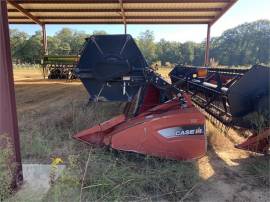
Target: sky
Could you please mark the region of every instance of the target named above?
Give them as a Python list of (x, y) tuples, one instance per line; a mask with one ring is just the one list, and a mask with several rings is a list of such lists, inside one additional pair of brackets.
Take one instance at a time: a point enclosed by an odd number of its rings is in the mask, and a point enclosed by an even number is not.
[[(212, 26), (211, 31), (211, 36), (220, 36), (222, 32), (226, 30), (234, 27), (242, 23), (255, 21), (261, 19), (266, 19), (270, 20), (270, 0), (238, 0), (238, 2), (226, 13)], [(163, 38), (170, 41), (177, 41), (182, 42), (189, 41), (202, 42), (206, 37), (207, 25), (128, 25), (127, 30), (128, 34), (130, 34), (134, 37), (136, 37), (142, 32), (148, 29), (154, 32), (156, 42)], [(123, 33), (124, 29), (123, 25), (46, 25), (47, 35), (51, 36), (53, 35), (64, 27), (67, 27), (79, 31), (84, 31), (89, 34), (96, 30), (103, 30), (110, 34), (116, 34)], [(30, 35), (34, 34), (34, 32), (40, 30), (40, 26), (36, 25), (10, 25), (10, 28), (14, 29), (15, 28), (21, 31), (27, 32)]]

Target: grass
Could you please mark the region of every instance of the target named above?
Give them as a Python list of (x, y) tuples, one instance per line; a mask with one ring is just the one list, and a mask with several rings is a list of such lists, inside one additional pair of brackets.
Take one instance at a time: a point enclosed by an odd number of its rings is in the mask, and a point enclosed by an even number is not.
[[(85, 144), (72, 139), (72, 135), (83, 129), (88, 128), (96, 124), (104, 121), (122, 112), (124, 104), (120, 103), (93, 103), (86, 106), (86, 99), (79, 98), (73, 101), (68, 98), (60, 103), (52, 103), (47, 106), (45, 111), (38, 109), (32, 109), (19, 114), (19, 121), (23, 161), (28, 162), (50, 163), (52, 157), (61, 157), (64, 161), (67, 167), (62, 176), (56, 181), (43, 200), (46, 201), (80, 201), (80, 196), (83, 201), (178, 201), (196, 184), (200, 181), (196, 162), (181, 162), (166, 160), (124, 152), (117, 152), (113, 150), (107, 150), (104, 148), (92, 148)], [(247, 166), (247, 171), (250, 175), (267, 180), (269, 167), (266, 167), (269, 161), (263, 160), (261, 166), (257, 167), (257, 161)], [(159, 73), (166, 76), (170, 69), (168, 68), (160, 68)], [(85, 177), (83, 182), (85, 166), (89, 156), (89, 163), (87, 167)], [(45, 95), (43, 99), (49, 99)]]
[[(37, 111), (32, 111), (29, 113), (22, 114), (19, 119), (21, 142), (22, 157), (25, 162), (31, 161), (48, 163), (52, 157), (59, 156), (63, 158), (66, 158), (74, 152), (81, 148), (86, 147), (86, 145), (74, 140), (72, 136), (76, 133), (82, 130), (104, 121), (115, 115), (120, 113), (123, 105), (119, 103), (113, 103), (111, 104), (105, 103), (86, 105), (85, 102), (70, 102), (72, 103), (67, 103), (63, 106), (59, 108), (49, 107), (45, 114)], [(46, 114), (50, 114), (49, 118), (46, 118)]]
[[(50, 163), (52, 157), (61, 157), (67, 165), (67, 168), (62, 176), (57, 180), (44, 199), (44, 201), (78, 201), (80, 197), (82, 178), (88, 156), (89, 150), (91, 150), (90, 161), (87, 169), (82, 196), (83, 201), (115, 201), (138, 200), (160, 200), (164, 199), (174, 201), (179, 200), (186, 192), (191, 187), (198, 181), (196, 166), (190, 162), (180, 162), (165, 160), (123, 152), (120, 153), (104, 149), (92, 148), (85, 144), (72, 139), (72, 135), (82, 130), (109, 119), (121, 113), (124, 107), (124, 103), (92, 103), (87, 105), (85, 98), (81, 98), (71, 101), (65, 97), (65, 101), (54, 100), (54, 103), (49, 103), (45, 108), (25, 110), (19, 113), (19, 122), (21, 141), (21, 146), (23, 161), (26, 162)], [(25, 100), (21, 100), (20, 103), (29, 102), (30, 98)], [(36, 102), (34, 98), (32, 102)]]
[(172, 68), (165, 67), (162, 67), (158, 68), (157, 72), (168, 81), (170, 81), (170, 79), (168, 75), (170, 72), (171, 70), (172, 72)]
[(82, 201), (158, 201), (162, 200), (179, 201), (183, 196), (199, 179), (194, 163), (188, 162), (181, 162), (166, 160), (161, 160), (156, 158), (134, 154), (111, 151), (106, 151), (103, 149), (91, 149), (89, 153), (89, 161), (83, 186), (81, 186), (84, 167), (87, 156), (86, 154), (78, 156), (78, 160), (75, 166), (70, 166), (55, 184), (47, 195), (44, 201), (79, 201), (81, 196)]
[(242, 166), (242, 170), (246, 175), (247, 179), (251, 179), (249, 181), (254, 183), (256, 186), (269, 189), (270, 185), (270, 157), (268, 156), (252, 156), (254, 157), (250, 157), (247, 162), (243, 162), (244, 164), (243, 168)]
[(72, 102), (58, 109), (50, 110), (46, 113), (55, 113), (57, 118), (53, 119), (47, 119), (37, 112), (28, 113), (23, 115), (20, 119), (22, 146), (22, 153), (24, 161), (39, 162), (49, 163), (51, 158), (57, 156), (63, 158), (68, 167), (65, 172), (56, 182), (44, 199), (44, 201), (79, 201), (81, 189), (82, 178), (90, 148), (90, 156), (84, 183), (84, 188), (82, 194), (83, 201), (116, 201), (139, 200), (145, 201), (158, 200), (163, 200), (178, 201), (199, 179), (197, 173), (195, 164), (190, 162), (181, 162), (166, 160), (130, 153), (113, 151), (102, 148), (92, 148), (85, 144), (72, 139), (71, 136), (81, 130), (106, 120), (120, 113), (123, 109), (123, 103), (93, 103), (89, 105), (82, 102)]
[(0, 192), (0, 201), (2, 201), (9, 197), (11, 195), (12, 191), (11, 185), (12, 183), (12, 174), (14, 171), (15, 167), (15, 163), (10, 160), (13, 155), (12, 149), (11, 142), (8, 135), (6, 134), (0, 134), (0, 141), (3, 145), (0, 146)]

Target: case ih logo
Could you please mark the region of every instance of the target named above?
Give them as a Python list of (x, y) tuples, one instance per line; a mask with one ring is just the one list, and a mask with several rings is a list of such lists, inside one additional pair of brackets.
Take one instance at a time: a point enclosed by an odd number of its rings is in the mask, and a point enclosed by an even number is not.
[(175, 127), (163, 129), (158, 131), (160, 135), (166, 138), (172, 138), (184, 136), (191, 135), (204, 135), (204, 126), (202, 125), (195, 125), (197, 126), (193, 126)]

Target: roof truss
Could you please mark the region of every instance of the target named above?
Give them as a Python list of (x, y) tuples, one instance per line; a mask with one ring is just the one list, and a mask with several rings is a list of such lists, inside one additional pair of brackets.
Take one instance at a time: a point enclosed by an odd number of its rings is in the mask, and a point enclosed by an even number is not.
[(207, 24), (213, 24), (238, 0), (68, 0), (7, 0), (9, 4), (8, 8), (9, 24), (27, 24), (36, 23), (41, 25), (44, 24), (126, 24)]

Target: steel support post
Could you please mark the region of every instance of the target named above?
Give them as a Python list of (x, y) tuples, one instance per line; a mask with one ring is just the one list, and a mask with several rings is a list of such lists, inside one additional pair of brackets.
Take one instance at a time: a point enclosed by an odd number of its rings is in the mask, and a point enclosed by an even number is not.
[(209, 66), (209, 61), (210, 63), (209, 58), (210, 43), (210, 38), (211, 26), (212, 25), (208, 24), (207, 29), (207, 36), (206, 40), (205, 53), (205, 58), (204, 62), (205, 66)]
[[(43, 55), (47, 55), (48, 54), (47, 41), (46, 28), (45, 24), (43, 24), (41, 25), (42, 29), (42, 43), (43, 51)], [(42, 62), (43, 77), (45, 80), (46, 76), (45, 71), (46, 71), (44, 66)]]
[(7, 167), (12, 168), (12, 177), (13, 175), (12, 187), (14, 188), (23, 180), (21, 159), (20, 148), (20, 142), (19, 137), (17, 117), (15, 97), (14, 82), (12, 64), (10, 45), (9, 29), (7, 11), (7, 0), (0, 0), (1, 4), (0, 5), (0, 149), (7, 149), (11, 152), (10, 156), (7, 160)]
[(124, 33), (127, 34), (127, 24), (125, 22), (124, 27)]
[(41, 27), (42, 27), (42, 38), (43, 52), (44, 55), (48, 54), (47, 41), (46, 28), (44, 23)]

